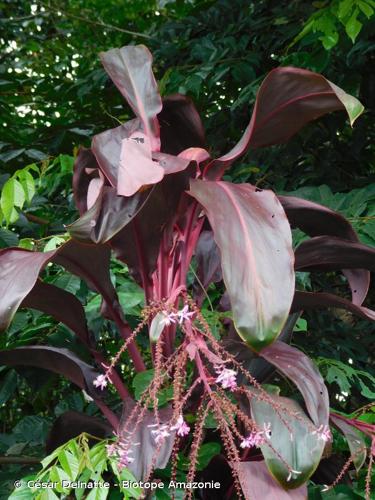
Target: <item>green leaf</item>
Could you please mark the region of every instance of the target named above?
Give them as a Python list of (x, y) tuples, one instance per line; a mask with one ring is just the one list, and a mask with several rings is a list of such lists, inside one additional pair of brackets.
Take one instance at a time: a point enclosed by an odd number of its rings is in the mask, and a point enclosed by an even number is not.
[(123, 482), (128, 480), (129, 484), (138, 482), (128, 468), (122, 469), (120, 473), (117, 468), (117, 462), (110, 458), (110, 462), (112, 469), (116, 476), (116, 477), (120, 482), (119, 487), (120, 485), (120, 491), (125, 494), (125, 498), (133, 498), (137, 499), (141, 498), (142, 494), (142, 489), (140, 488), (130, 487), (126, 488), (122, 486)]
[[(154, 370), (150, 369), (136, 374), (133, 380), (133, 384), (134, 394), (135, 399), (139, 400), (143, 392), (145, 391), (152, 381), (154, 376)], [(169, 400), (173, 399), (173, 387), (168, 387), (163, 389), (158, 392), (158, 402), (159, 406), (163, 406)]]
[(64, 471), (69, 477), (72, 481), (76, 479), (78, 475), (79, 471), (79, 461), (76, 455), (66, 450), (62, 450), (58, 455), (58, 459)]
[(339, 4), (338, 9), (337, 16), (340, 21), (344, 20), (351, 12), (354, 4), (353, 0), (342, 0)]
[(362, 28), (362, 24), (357, 18), (359, 12), (356, 8), (353, 14), (348, 21), (345, 26), (345, 29), (347, 34), (352, 41), (353, 44)]
[(56, 466), (53, 466), (50, 470), (49, 477), (49, 481), (51, 482), (55, 482), (57, 483), (56, 488), (55, 488), (57, 492), (62, 493), (69, 493), (70, 489), (64, 488), (62, 485), (62, 481), (66, 481), (68, 482), (68, 484), (71, 479), (62, 469)]
[[(271, 435), (269, 443), (293, 470), (301, 473), (294, 476), (288, 481), (289, 472), (285, 465), (267, 443), (260, 446), (268, 468), (273, 477), (286, 489), (295, 488), (306, 482), (313, 473), (320, 462), (325, 443), (312, 433), (313, 424), (307, 417), (299, 405), (293, 400), (273, 395), (269, 395), (278, 407), (284, 423), (270, 404), (255, 397), (251, 401), (251, 411), (257, 425), (262, 430), (264, 423), (270, 423)], [(298, 419), (292, 415), (298, 411)], [(284, 422), (288, 424), (288, 429)]]
[(57, 236), (53, 236), (55, 237), (50, 238), (46, 245), (44, 246), (43, 251), (46, 252), (53, 250), (55, 250), (66, 241), (64, 238)]
[(18, 383), (18, 375), (15, 370), (11, 369), (6, 374), (1, 380), (0, 391), (0, 406), (7, 402), (8, 400), (13, 394), (17, 387)]
[(34, 500), (35, 498), (34, 494), (31, 489), (27, 486), (27, 482), (35, 479), (35, 475), (31, 475), (23, 478), (19, 481), (20, 485), (19, 487), (15, 488), (8, 498), (8, 500)]
[(0, 204), (6, 223), (8, 224), (14, 221), (14, 217), (15, 207), (22, 208), (25, 201), (25, 194), (21, 184), (17, 180), (13, 178), (8, 179), (4, 185), (1, 193)]
[(72, 156), (61, 154), (59, 157), (61, 168), (62, 175), (63, 174), (70, 173), (73, 171), (74, 159)]
[(361, 11), (365, 14), (368, 19), (370, 19), (374, 13), (374, 10), (369, 4), (362, 0), (358, 0), (357, 3), (358, 6)]
[[(13, 231), (4, 228), (0, 228), (0, 248), (4, 248), (12, 246), (18, 246), (19, 242), (17, 234)], [(1, 221), (1, 217), (0, 215), (0, 219)]]
[(34, 240), (31, 238), (24, 238), (20, 240), (18, 245), (21, 249), (22, 248), (29, 250), (34, 250), (34, 246), (35, 244)]
[(36, 496), (36, 500), (59, 500), (59, 499), (52, 489), (48, 488), (42, 490), (41, 493)]
[(36, 189), (35, 188), (35, 182), (33, 177), (28, 170), (24, 169), (17, 172), (17, 176), (21, 184), (25, 194), (26, 202), (30, 203), (35, 194)]
[(103, 487), (94, 487), (90, 492), (86, 498), (86, 500), (105, 500), (107, 497), (109, 492), (109, 488)]

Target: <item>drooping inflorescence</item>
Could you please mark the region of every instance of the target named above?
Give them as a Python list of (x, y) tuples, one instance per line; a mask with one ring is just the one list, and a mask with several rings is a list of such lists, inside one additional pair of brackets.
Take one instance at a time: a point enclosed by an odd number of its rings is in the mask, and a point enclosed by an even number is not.
[[(293, 436), (287, 417), (301, 418), (300, 414), (285, 408), (275, 401), (233, 355), (228, 352), (213, 335), (205, 319), (196, 304), (186, 293), (182, 293), (183, 306), (179, 310), (166, 301), (152, 304), (144, 310), (142, 321), (125, 343), (105, 371), (93, 382), (96, 387), (105, 387), (111, 379), (111, 373), (130, 341), (158, 314), (162, 316), (163, 330), (175, 324), (181, 331), (181, 341), (172, 354), (166, 357), (164, 348), (164, 330), (156, 340), (153, 351), (154, 376), (151, 382), (122, 422), (116, 433), (116, 441), (108, 446), (108, 453), (118, 458), (118, 469), (129, 466), (133, 462), (134, 441), (139, 429), (146, 425), (155, 445), (149, 468), (145, 475), (149, 480), (158, 462), (158, 455), (165, 446), (170, 448), (173, 480), (176, 474), (181, 443), (188, 444), (190, 449), (187, 481), (193, 481), (196, 473), (199, 449), (205, 437), (205, 423), (210, 413), (215, 418), (229, 464), (233, 475), (234, 487), (239, 498), (243, 495), (240, 483), (239, 464), (242, 458), (247, 456), (251, 448), (267, 446), (284, 465), (287, 472), (286, 481), (302, 473), (294, 469), (272, 445), (272, 424), (266, 421), (259, 427), (243, 404), (244, 397), (248, 401), (254, 398), (271, 405), (274, 411)], [(172, 405), (160, 409), (159, 392), (166, 387), (173, 387)], [(311, 422), (311, 432), (324, 442), (332, 438), (328, 427), (316, 428)], [(238, 372), (245, 376), (246, 383), (238, 384)], [(194, 367), (192, 373), (188, 369), (189, 362)], [(191, 498), (191, 490), (186, 493), (186, 498)]]

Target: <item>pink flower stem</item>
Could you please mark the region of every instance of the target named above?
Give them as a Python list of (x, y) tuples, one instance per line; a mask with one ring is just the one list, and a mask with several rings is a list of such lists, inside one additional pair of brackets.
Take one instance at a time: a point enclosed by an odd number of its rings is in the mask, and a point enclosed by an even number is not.
[(206, 373), (199, 352), (197, 351), (195, 355), (195, 360), (198, 371), (200, 378), (203, 382), (208, 393), (212, 393), (212, 391), (209, 382), (208, 382)]
[[(122, 400), (125, 401), (131, 395), (123, 382), (121, 378), (118, 374), (115, 369), (112, 369), (110, 375), (110, 379), (117, 391)], [(94, 349), (90, 349), (91, 354), (92, 354), (99, 365), (103, 365), (107, 366), (110, 364), (106, 359), (101, 352), (99, 352)]]

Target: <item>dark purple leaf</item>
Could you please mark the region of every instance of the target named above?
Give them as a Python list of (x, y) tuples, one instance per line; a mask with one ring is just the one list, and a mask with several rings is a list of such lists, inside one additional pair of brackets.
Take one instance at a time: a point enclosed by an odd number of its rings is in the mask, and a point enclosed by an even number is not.
[[(46, 451), (47, 455), (51, 454), (54, 450), (68, 441), (78, 436), (84, 432), (92, 436), (103, 439), (111, 436), (113, 431), (112, 427), (107, 423), (96, 417), (75, 411), (69, 410), (58, 417), (53, 424), (47, 437), (46, 444)], [(95, 441), (91, 443), (94, 445)]]
[(240, 462), (238, 469), (240, 482), (245, 498), (248, 498), (252, 500), (306, 500), (307, 496), (307, 486), (303, 485), (293, 490), (284, 490), (270, 474), (264, 461), (253, 461), (251, 462)]
[[(239, 337), (237, 333), (233, 328), (225, 339), (223, 339), (223, 344), (228, 351), (233, 355), (234, 355), (237, 361), (241, 362), (245, 369), (253, 375), (259, 383), (264, 383), (275, 371), (275, 366), (253, 352)], [(292, 337), (294, 327), (300, 315), (298, 312), (293, 314), (289, 315), (287, 320), (278, 339), (284, 342), (290, 342)], [(237, 376), (239, 383), (246, 383), (246, 377), (240, 373)]]
[(99, 53), (103, 65), (106, 71), (142, 123), (145, 134), (149, 137), (151, 144), (151, 148), (154, 152), (160, 150), (159, 127), (157, 116), (162, 109), (162, 102), (157, 88), (157, 84), (152, 71), (152, 56), (148, 49), (142, 45), (136, 46), (126, 46), (119, 49), (112, 49), (106, 52)]
[(294, 292), (293, 254), (291, 244), (291, 232), (285, 213), (273, 192), (259, 190), (249, 184), (234, 185), (230, 183), (193, 180), (191, 183), (190, 194), (200, 202), (206, 211), (217, 244), (221, 253), (221, 265), (225, 284), (231, 302), (235, 326), (239, 334), (254, 350), (258, 351), (275, 340), (280, 333), (288, 315)]
[(206, 143), (204, 129), (199, 115), (192, 101), (189, 97), (179, 94), (175, 94), (162, 99), (163, 107), (158, 116), (160, 127), (161, 150), (166, 153), (176, 155), (191, 147), (206, 148)]
[[(288, 196), (278, 196), (279, 200), (283, 206), (290, 223), (293, 228), (299, 228), (307, 234), (311, 236), (332, 235), (354, 242), (359, 242), (358, 236), (348, 221), (340, 214), (322, 205), (296, 197)], [(370, 272), (365, 269), (347, 269), (343, 271), (349, 282), (352, 292), (352, 301), (357, 305), (361, 305), (367, 294), (370, 281)]]
[(7, 350), (0, 350), (0, 365), (13, 366), (29, 366), (41, 368), (63, 376), (85, 391), (91, 396), (96, 399), (100, 397), (103, 392), (94, 388), (93, 381), (99, 374), (94, 368), (83, 361), (68, 349), (45, 346), (28, 346)]
[(92, 245), (80, 244), (73, 240), (72, 239), (56, 250), (55, 254), (51, 260), (55, 263), (61, 265), (70, 272), (82, 278), (92, 289), (101, 294), (107, 302), (112, 303), (116, 300), (116, 293), (110, 278), (109, 268), (111, 251), (109, 246), (104, 244)]
[(83, 245), (71, 240), (55, 250), (48, 252), (34, 252), (18, 248), (8, 248), (0, 251), (0, 290), (2, 294), (0, 298), (0, 330), (8, 328), (14, 314), (22, 302), (33, 288), (41, 271), (47, 263), (51, 261), (61, 265), (74, 274), (85, 280), (89, 286), (102, 295), (108, 304), (117, 304), (117, 295), (111, 282), (109, 272), (110, 248), (105, 245)]
[(329, 307), (340, 308), (345, 309), (365, 319), (375, 320), (375, 311), (369, 309), (361, 306), (359, 306), (348, 300), (330, 293), (310, 292), (306, 292), (296, 291), (291, 308), (291, 312), (313, 309), (321, 309)]
[(251, 120), (241, 139), (231, 151), (208, 165), (206, 172), (207, 177), (211, 179), (217, 179), (221, 177), (225, 169), (250, 148), (257, 148), (285, 142), (309, 122), (327, 113), (338, 110), (347, 110), (351, 125), (363, 111), (363, 107), (357, 99), (349, 95), (320, 75), (304, 69), (289, 67), (279, 67), (269, 73), (263, 82), (258, 92)]
[(317, 427), (328, 425), (329, 411), (329, 399), (328, 392), (323, 379), (318, 370), (309, 357), (299, 350), (283, 342), (276, 341), (271, 345), (266, 347), (258, 354), (272, 364), (295, 384), (303, 396), (305, 401), (306, 406), (311, 418)]
[(73, 183), (73, 193), (76, 206), (81, 215), (87, 211), (87, 196), (89, 185), (91, 181), (91, 176), (87, 173), (87, 169), (98, 169), (99, 167), (95, 157), (90, 149), (80, 148), (74, 164)]
[(194, 299), (201, 305), (205, 296), (205, 291), (211, 283), (221, 281), (222, 277), (220, 253), (219, 249), (215, 242), (213, 232), (209, 230), (204, 230), (200, 235), (195, 250), (195, 257), (197, 265), (196, 273), (199, 280), (199, 282), (195, 282), (194, 287)]
[(142, 208), (152, 194), (152, 190), (149, 189), (141, 193), (137, 193), (133, 196), (129, 198), (118, 196), (115, 189), (108, 186), (104, 186), (93, 206), (81, 216), (78, 220), (66, 227), (72, 237), (77, 240), (83, 242), (105, 243), (112, 238), (128, 224), (129, 224)]
[(312, 238), (301, 243), (295, 251), (295, 269), (300, 270), (309, 271), (313, 270), (318, 271), (330, 271), (345, 268), (362, 268), (375, 271), (375, 249), (361, 243), (348, 241), (340, 238), (328, 236), (320, 236)]
[[(141, 444), (132, 448), (134, 461), (128, 467), (137, 480), (143, 480), (147, 477), (151, 464), (156, 469), (161, 469), (165, 468), (169, 460), (172, 450), (175, 437), (175, 431), (171, 431), (169, 436), (165, 438), (161, 446), (155, 443), (155, 438), (152, 433), (156, 421), (154, 412), (147, 410), (141, 422), (138, 426), (132, 437), (132, 442)], [(133, 400), (129, 399), (124, 402), (123, 408), (123, 412), (118, 433), (121, 435), (124, 426), (135, 404)], [(173, 414), (172, 408), (168, 406), (164, 408), (159, 409), (160, 425), (169, 424)], [(134, 424), (134, 418), (129, 426), (127, 430), (133, 430)]]
[(87, 345), (89, 337), (84, 310), (80, 301), (72, 294), (56, 286), (38, 280), (30, 292), (21, 303), (20, 307), (31, 308), (41, 311), (53, 317), (67, 326)]
[(356, 468), (357, 472), (362, 468), (366, 459), (367, 453), (367, 447), (362, 435), (355, 427), (350, 425), (345, 421), (337, 417), (331, 413), (330, 418), (334, 425), (340, 430), (347, 440), (348, 444), (354, 464)]
[(6, 329), (9, 325), (16, 311), (25, 297), (28, 295), (34, 286), (41, 270), (54, 255), (55, 251), (44, 253), (32, 252), (17, 248), (8, 248), (0, 251), (0, 289), (1, 293), (0, 300), (0, 331)]

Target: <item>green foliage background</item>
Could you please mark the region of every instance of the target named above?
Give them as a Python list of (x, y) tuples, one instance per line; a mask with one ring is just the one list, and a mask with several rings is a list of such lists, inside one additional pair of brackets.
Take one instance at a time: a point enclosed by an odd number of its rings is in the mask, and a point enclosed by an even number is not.
[[(267, 72), (280, 65), (294, 65), (320, 72), (348, 92), (358, 96), (367, 110), (352, 130), (343, 113), (333, 114), (311, 124), (287, 144), (250, 153), (228, 172), (228, 178), (237, 182), (251, 182), (263, 187), (294, 194), (327, 205), (348, 217), (365, 243), (375, 245), (375, 185), (374, 138), (375, 77), (372, 70), (375, 57), (375, 4), (373, 0), (291, 1), (257, 0), (84, 0), (46, 1), (0, 0), (0, 220), (0, 248), (18, 244), (26, 248), (53, 248), (64, 239), (64, 225), (76, 219), (71, 189), (73, 157), (79, 145), (90, 145), (90, 136), (131, 118), (131, 112), (102, 69), (98, 57), (99, 51), (132, 43), (145, 43), (154, 54), (154, 68), (163, 95), (178, 92), (190, 95), (194, 100), (205, 124), (208, 142), (214, 153), (224, 153), (238, 140), (249, 119), (257, 88)], [(315, 359), (329, 386), (332, 407), (348, 414), (374, 399), (374, 329), (369, 323), (338, 311), (306, 313), (292, 341)], [(0, 454), (44, 456), (43, 443), (53, 417), (69, 408), (95, 415), (96, 409), (81, 393), (57, 377), (35, 370), (10, 370), (0, 367)], [(86, 358), (70, 331), (39, 313), (20, 311), (6, 334), (0, 337), (0, 349), (36, 343), (68, 347)], [(99, 299), (78, 280), (53, 267), (46, 270), (47, 280), (76, 294), (85, 305), (91, 328), (109, 355), (116, 351), (118, 340), (111, 324), (95, 316)], [(122, 299), (131, 309), (135, 322), (142, 306), (142, 293), (114, 261), (112, 272)], [(345, 293), (346, 285), (341, 275), (312, 277), (306, 273), (298, 273), (299, 288)], [(35, 469), (12, 464), (0, 472), (0, 498), (7, 498), (13, 481)], [(361, 476), (349, 498), (363, 498), (363, 480)], [(133, 376), (125, 361), (123, 366), (124, 376)], [(301, 232), (295, 232), (295, 244), (305, 238)], [(368, 307), (375, 307), (373, 291), (367, 302)], [(294, 387), (284, 386), (283, 392), (295, 394)], [(311, 498), (322, 498), (312, 487)], [(210, 316), (216, 330), (218, 317)], [(215, 302), (216, 290), (211, 289), (211, 299)]]

